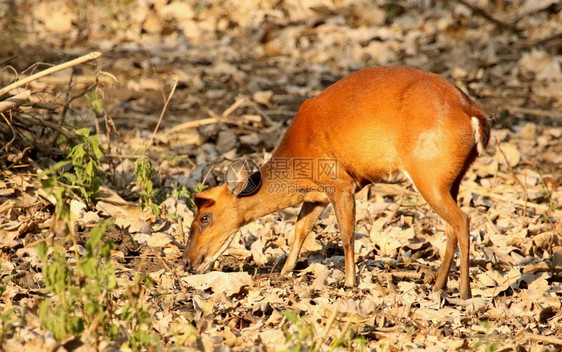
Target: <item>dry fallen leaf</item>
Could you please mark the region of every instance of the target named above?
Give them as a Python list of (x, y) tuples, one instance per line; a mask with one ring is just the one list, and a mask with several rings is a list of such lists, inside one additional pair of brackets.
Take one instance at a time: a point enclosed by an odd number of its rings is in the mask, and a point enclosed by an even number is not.
[(524, 53), (519, 62), (520, 67), (523, 73), (531, 72), (536, 75), (536, 80), (558, 80), (562, 78), (562, 71), (557, 58), (552, 56), (545, 51), (533, 49), (530, 53)]
[(272, 96), (273, 98), (273, 91), (258, 91), (253, 94), (253, 100), (258, 103), (264, 105), (268, 107), (270, 107), (271, 101)]
[(70, 9), (64, 1), (51, 1), (49, 2), (42, 2), (35, 6), (33, 12), (36, 19), (40, 21), (46, 30), (58, 34), (69, 33), (73, 28), (73, 22), (77, 20), (77, 15)]
[(521, 154), (518, 149), (516, 145), (512, 143), (503, 143), (498, 147), (502, 153), (499, 157), (499, 163), (503, 165), (507, 162), (510, 167), (514, 167), (518, 165), (521, 159)]
[(147, 238), (146, 243), (149, 247), (163, 247), (170, 243), (172, 241), (172, 237), (169, 234), (160, 232), (156, 232), (149, 235), (151, 236)]
[(211, 272), (206, 274), (186, 276), (181, 279), (184, 282), (189, 286), (199, 290), (205, 290), (210, 288), (215, 293), (223, 293), (229, 296), (239, 293), (242, 288), (251, 285), (252, 281), (250, 275), (244, 272), (229, 273), (217, 272)]
[(250, 248), (250, 251), (252, 255), (253, 260), (255, 261), (257, 265), (263, 265), (267, 263), (268, 261), (267, 257), (264, 254), (264, 247), (261, 238), (258, 238), (257, 240), (253, 242)]

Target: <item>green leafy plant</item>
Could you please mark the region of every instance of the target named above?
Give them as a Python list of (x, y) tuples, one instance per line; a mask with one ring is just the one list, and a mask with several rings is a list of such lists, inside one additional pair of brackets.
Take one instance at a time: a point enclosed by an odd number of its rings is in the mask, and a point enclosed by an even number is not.
[(548, 202), (548, 209), (552, 211), (556, 209), (556, 203), (553, 198), (552, 196), (552, 192), (548, 185), (544, 180), (541, 174), (541, 197), (545, 200), (543, 201)]
[(48, 246), (44, 241), (37, 244), (37, 253), (43, 264), (42, 272), (43, 276), (44, 291), (49, 297), (41, 303), (39, 316), (42, 326), (51, 331), (57, 341), (62, 341), (69, 335), (79, 336), (87, 330), (95, 336), (105, 336), (115, 331), (111, 322), (114, 315), (112, 294), (116, 287), (115, 267), (111, 265), (110, 260), (111, 242), (105, 242), (102, 237), (111, 222), (105, 221), (91, 230), (90, 237), (86, 243), (84, 253), (81, 257), (75, 252), (74, 260), (68, 259), (63, 248), (57, 245)]
[(130, 331), (127, 342), (127, 346), (133, 350), (136, 351), (145, 349), (158, 340), (157, 336), (151, 332), (153, 326), (151, 316), (148, 308), (141, 303), (141, 294), (144, 289), (150, 289), (153, 284), (152, 280), (147, 276), (141, 273), (138, 273), (124, 295), (120, 298), (125, 302), (125, 304), (119, 317), (127, 323)]
[[(157, 216), (160, 215), (160, 210), (158, 204), (165, 200), (169, 194), (176, 199), (183, 197), (187, 197), (190, 201), (189, 207), (193, 211), (195, 207), (192, 200), (192, 194), (184, 185), (181, 188), (173, 187), (170, 193), (170, 188), (158, 190), (154, 189), (153, 180), (155, 173), (152, 163), (146, 155), (146, 151), (143, 151), (140, 157), (135, 162), (135, 166), (134, 173), (137, 177), (136, 184), (140, 191), (139, 195), (141, 208), (149, 207), (152, 213)], [(194, 188), (195, 194), (209, 187), (199, 182)]]
[(12, 275), (8, 275), (4, 276), (3, 273), (4, 270), (2, 266), (2, 259), (0, 256), (0, 296), (5, 292), (6, 288), (6, 283), (10, 281), (12, 277)]
[[(12, 337), (15, 332), (17, 327), (23, 325), (23, 323), (25, 312), (20, 310), (19, 307), (10, 307), (0, 302), (0, 346), (2, 346), (3, 342), (7, 339)], [(5, 292), (6, 288), (6, 284), (12, 279), (12, 275), (3, 276), (2, 262), (0, 257), (0, 297)]]
[(6, 339), (12, 338), (18, 326), (23, 326), (25, 312), (20, 311), (19, 307), (9, 307), (4, 306), (0, 312), (0, 347)]
[(198, 183), (194, 186), (193, 193), (192, 195), (191, 193), (188, 198), (189, 200), (188, 207), (189, 207), (191, 211), (195, 213), (196, 209), (196, 206), (194, 202), (193, 203), (193, 194), (197, 193), (201, 192), (209, 187), (206, 185), (202, 183)]
[(315, 351), (314, 348), (316, 336), (316, 332), (313, 324), (308, 322), (295, 313), (286, 311), (282, 313), (288, 321), (294, 325), (296, 331), (291, 332), (288, 324), (284, 324), (283, 328), (287, 342), (291, 342), (293, 346), (285, 351), (287, 352), (298, 352), (304, 350), (310, 350), (311, 352)]
[(64, 172), (62, 177), (68, 181), (76, 190), (79, 196), (90, 204), (96, 198), (101, 182), (105, 176), (100, 169), (100, 161), (104, 154), (97, 135), (90, 136), (90, 128), (83, 128), (76, 131), (75, 133), (79, 143), (71, 147), (68, 157), (73, 167), (74, 173)]
[(480, 349), (480, 347), (485, 346), (484, 352), (493, 352), (497, 351), (500, 346), (500, 341), (497, 335), (492, 334), (492, 327), (489, 321), (481, 321), (480, 325), (481, 325), (483, 331), (475, 334), (472, 338), (473, 342), (470, 347), (475, 350)]
[(104, 113), (103, 104), (102, 100), (97, 91), (94, 90), (92, 93), (88, 94), (85, 95), (85, 97), (90, 104), (90, 108), (94, 114), (98, 117), (103, 116)]
[(152, 180), (154, 177), (154, 169), (152, 164), (149, 158), (147, 157), (145, 152), (143, 151), (142, 156), (135, 161), (135, 167), (134, 174), (136, 175), (137, 179), (136, 183), (141, 191), (139, 195), (141, 204), (141, 206), (143, 209), (148, 206), (154, 215), (159, 215), (160, 211), (158, 205), (151, 199), (155, 196), (156, 192), (153, 188)]
[(204, 190), (208, 188), (208, 185), (206, 185), (202, 183), (197, 183), (194, 187), (194, 193), (202, 192)]
[(63, 210), (63, 204), (58, 204), (67, 202), (74, 197), (78, 197), (84, 200), (87, 204), (91, 205), (97, 196), (102, 181), (105, 177), (104, 173), (100, 170), (100, 161), (104, 154), (103, 150), (96, 135), (90, 136), (90, 128), (82, 128), (75, 132), (77, 143), (74, 143), (68, 140), (63, 140), (63, 144), (71, 145), (66, 160), (56, 163), (40, 175), (42, 186), (45, 190), (56, 198), (57, 202), (57, 208), (54, 213), (62, 214)]
[[(39, 313), (41, 325), (53, 333), (56, 340), (60, 342), (71, 336), (82, 336), (85, 332), (99, 340), (104, 339), (114, 341), (124, 340), (129, 348), (136, 351), (147, 347), (157, 339), (152, 333), (152, 322), (148, 307), (143, 305), (140, 298), (144, 289), (152, 287), (152, 281), (140, 272), (129, 286), (122, 288), (118, 287), (116, 276), (117, 266), (111, 265), (110, 256), (113, 243), (104, 240), (104, 235), (108, 227), (113, 226), (112, 221), (103, 221), (100, 225), (92, 229), (81, 256), (75, 251), (73, 256), (67, 256), (63, 248), (57, 245), (49, 245), (41, 241), (37, 246), (37, 252), (43, 264), (43, 274), (44, 292), (49, 297), (42, 302)], [(117, 307), (117, 302), (124, 302), (123, 307)]]
[(169, 164), (171, 166), (177, 166), (180, 162), (182, 160), (182, 156), (180, 155), (175, 154), (173, 155), (166, 153), (161, 155), (162, 160), (166, 160)]
[(176, 186), (172, 188), (171, 192), (171, 196), (175, 199), (177, 200), (181, 198), (186, 198), (190, 199), (192, 198), (192, 194), (191, 193), (187, 188), (186, 186), (180, 186), (182, 187)]
[[(337, 308), (330, 318), (325, 323), (325, 327), (321, 333), (315, 324), (306, 317), (302, 317), (293, 312), (282, 312), (288, 323), (283, 325), (283, 329), (285, 333), (286, 341), (292, 345), (285, 352), (297, 352), (304, 351), (317, 352), (322, 351), (322, 346), (333, 326), (337, 313)], [(333, 351), (336, 349), (343, 349), (349, 351), (364, 351), (366, 348), (366, 341), (362, 336), (356, 337), (350, 327), (350, 322), (343, 327), (340, 335), (332, 341), (329, 347), (329, 351)]]

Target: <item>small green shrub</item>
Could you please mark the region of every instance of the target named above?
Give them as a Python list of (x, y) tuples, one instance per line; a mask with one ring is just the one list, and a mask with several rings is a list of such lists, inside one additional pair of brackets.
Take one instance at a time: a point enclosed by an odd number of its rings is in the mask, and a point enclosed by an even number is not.
[[(104, 235), (108, 227), (113, 226), (112, 221), (105, 221), (93, 228), (84, 248), (84, 254), (80, 257), (75, 250), (74, 255), (67, 256), (63, 248), (57, 245), (48, 246), (45, 241), (37, 244), (37, 252), (43, 264), (43, 274), (44, 292), (48, 297), (41, 303), (39, 315), (42, 326), (52, 332), (57, 341), (62, 342), (70, 336), (80, 337), (86, 332), (98, 340), (123, 341), (130, 348), (136, 351), (147, 347), (158, 339), (152, 333), (152, 321), (149, 308), (141, 303), (141, 293), (144, 288), (153, 286), (151, 279), (140, 273), (135, 278), (132, 284), (126, 287), (118, 287), (116, 276), (118, 267), (111, 264), (110, 257), (113, 244), (104, 240)], [(117, 302), (125, 302), (122, 307), (117, 307)]]
[(472, 338), (473, 341), (470, 345), (471, 348), (475, 350), (481, 350), (481, 347), (484, 346), (484, 352), (494, 352), (498, 350), (501, 345), (499, 337), (496, 335), (492, 334), (492, 327), (489, 321), (481, 321), (480, 324), (484, 330), (475, 334)]
[(115, 267), (110, 264), (110, 251), (112, 247), (112, 243), (103, 241), (103, 234), (111, 223), (106, 221), (91, 230), (90, 237), (86, 243), (84, 255), (80, 257), (77, 253), (68, 259), (64, 249), (57, 245), (49, 246), (44, 241), (37, 244), (37, 253), (43, 264), (42, 272), (43, 276), (44, 291), (49, 297), (42, 302), (39, 315), (42, 326), (52, 332), (54, 336), (59, 342), (64, 340), (68, 335), (80, 336), (87, 328), (89, 332), (97, 336), (105, 336), (116, 329), (112, 328), (113, 306), (112, 293), (116, 287)]
[(140, 190), (141, 191), (139, 195), (140, 199), (141, 206), (143, 209), (148, 206), (153, 214), (157, 216), (161, 213), (160, 212), (158, 205), (153, 201), (153, 197), (157, 194), (153, 187), (152, 179), (154, 178), (154, 169), (152, 164), (150, 160), (146, 155), (145, 151), (143, 151), (142, 156), (135, 161), (135, 167), (134, 174), (136, 175), (137, 179), (136, 183)]
[[(291, 347), (286, 350), (286, 352), (298, 352), (305, 351), (316, 352), (323, 351), (321, 347), (328, 336), (333, 326), (337, 312), (325, 322), (325, 326), (322, 332), (319, 329), (309, 318), (302, 317), (293, 312), (282, 312), (288, 323), (283, 325), (283, 329), (285, 333), (286, 341), (290, 343)], [(356, 337), (350, 327), (350, 324), (346, 324), (343, 328), (341, 334), (333, 340), (329, 346), (329, 351), (339, 350), (352, 351), (365, 351), (366, 347), (366, 342), (363, 336)], [(294, 327), (292, 330), (291, 325)]]
[(96, 135), (90, 136), (90, 128), (83, 128), (76, 131), (75, 134), (78, 143), (74, 144), (67, 140), (63, 140), (63, 144), (69, 145), (70, 147), (66, 160), (56, 163), (40, 175), (42, 186), (48, 193), (53, 195), (57, 201), (55, 213), (63, 216), (65, 203), (69, 202), (72, 198), (77, 197), (85, 201), (88, 205), (92, 205), (97, 196), (102, 181), (105, 177), (104, 173), (100, 170), (100, 161), (104, 154), (103, 150)]
[[(9, 307), (2, 302), (0, 305), (0, 348), (5, 340), (11, 338), (14, 334), (18, 326), (23, 326), (25, 311), (23, 311), (18, 307)], [(0, 295), (1, 297), (6, 290), (6, 286), (8, 282), (12, 279), (12, 275), (3, 275), (2, 261), (0, 257)]]

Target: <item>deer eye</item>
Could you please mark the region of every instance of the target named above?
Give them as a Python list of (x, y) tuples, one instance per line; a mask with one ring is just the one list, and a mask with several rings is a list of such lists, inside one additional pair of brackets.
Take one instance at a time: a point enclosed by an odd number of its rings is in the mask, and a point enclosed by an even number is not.
[(202, 224), (206, 224), (210, 222), (211, 218), (209, 215), (202, 215), (200, 219), (200, 221)]

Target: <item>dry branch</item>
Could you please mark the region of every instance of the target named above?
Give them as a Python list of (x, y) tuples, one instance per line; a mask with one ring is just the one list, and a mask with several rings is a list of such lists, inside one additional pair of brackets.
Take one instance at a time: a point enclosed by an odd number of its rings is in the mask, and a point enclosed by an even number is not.
[(168, 130), (167, 129), (167, 134), (170, 134), (179, 132), (186, 129), (195, 128), (206, 125), (211, 124), (221, 123), (223, 121), (218, 117), (212, 117), (210, 118), (203, 119), (192, 121), (190, 121), (173, 127)]
[(222, 116), (225, 118), (226, 118), (239, 107), (242, 106), (247, 103), (246, 100), (247, 99), (241, 98), (239, 99), (229, 107), (226, 109), (224, 111)]
[(517, 28), (515, 24), (505, 22), (496, 18), (483, 9), (473, 4), (466, 0), (456, 0), (460, 3), (466, 6), (470, 9), (475, 13), (483, 17), (503, 29), (508, 29), (512, 31), (517, 33), (521, 32), (521, 29)]
[(101, 56), (101, 52), (93, 52), (75, 59), (52, 67), (15, 82), (1, 89), (0, 90), (0, 97), (5, 94), (14, 89), (22, 86), (28, 83), (43, 77), (62, 70), (71, 67), (75, 66), (79, 64), (93, 60)]
[(0, 102), (0, 112), (2, 112), (19, 106), (27, 102), (31, 94), (30, 90), (26, 90), (22, 92), (5, 100)]
[(549, 336), (545, 336), (528, 333), (525, 336), (527, 340), (531, 340), (539, 342), (547, 343), (549, 344), (562, 346), (562, 339), (554, 337)]
[[(104, 84), (108, 84), (116, 82), (116, 78), (106, 72), (101, 72), (97, 75), (93, 74), (77, 75), (74, 76), (73, 81), (74, 84), (90, 84), (98, 82)], [(64, 85), (68, 84), (69, 76), (58, 75), (56, 76), (49, 76), (43, 77), (36, 79), (36, 80), (46, 84), (53, 85)], [(13, 73), (5, 72), (1, 76), (2, 81), (13, 81), (20, 76)]]
[(533, 203), (529, 201), (526, 202), (520, 199), (513, 199), (491, 192), (491, 190), (477, 185), (472, 185), (468, 187), (460, 185), (461, 192), (468, 190), (472, 190), (477, 192), (482, 195), (489, 197), (493, 199), (508, 203), (510, 203), (524, 207), (528, 207), (536, 209), (540, 211), (546, 211), (549, 206), (542, 204)]
[(562, 113), (555, 111), (550, 111), (546, 110), (529, 108), (519, 107), (508, 107), (507, 109), (509, 113), (513, 114), (515, 113), (519, 113), (541, 117), (546, 117), (558, 120), (562, 120)]
[(423, 273), (406, 271), (395, 271), (391, 272), (387, 272), (379, 273), (378, 275), (383, 278), (390, 281), (395, 280), (399, 281), (410, 280), (412, 281), (421, 280), (424, 274)]
[(165, 101), (165, 103), (156, 126), (151, 136), (149, 141), (148, 146), (151, 146), (157, 131), (158, 131), (160, 125), (169, 103), (176, 89), (178, 81), (178, 79), (176, 78), (170, 93), (168, 97)]

